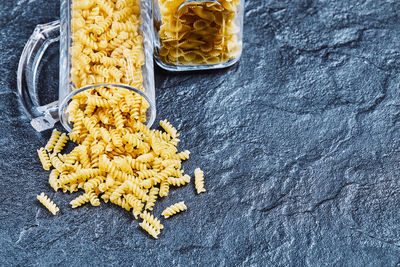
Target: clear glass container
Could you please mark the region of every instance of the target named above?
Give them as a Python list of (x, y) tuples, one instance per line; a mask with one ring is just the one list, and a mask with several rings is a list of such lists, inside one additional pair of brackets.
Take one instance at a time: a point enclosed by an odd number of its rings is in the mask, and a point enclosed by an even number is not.
[[(60, 120), (65, 129), (71, 131), (74, 117), (71, 112), (79, 108), (85, 115), (89, 116), (110, 103), (117, 103), (120, 107), (120, 111), (126, 114), (127, 107), (123, 103), (135, 111), (131, 118), (145, 123), (150, 127), (154, 121), (156, 112), (155, 103), (152, 34), (153, 34), (151, 1), (147, 0), (104, 0), (100, 1), (80, 0), (61, 0), (61, 7), (60, 20), (42, 25), (38, 25), (25, 47), (20, 59), (17, 81), (21, 101), (28, 115), (32, 118), (31, 125), (39, 132), (53, 127), (55, 122)], [(60, 40), (59, 88), (58, 101), (45, 105), (40, 105), (38, 99), (39, 89), (37, 85), (38, 68), (43, 55), (50, 44)], [(101, 98), (107, 101), (97, 101)], [(112, 117), (116, 114), (107, 114)]]
[(238, 61), (241, 55), (242, 48), (244, 0), (210, 0), (206, 1), (202, 0), (153, 0), (154, 45), (154, 54), (155, 60), (160, 67), (172, 71), (182, 71), (225, 68), (232, 65)]

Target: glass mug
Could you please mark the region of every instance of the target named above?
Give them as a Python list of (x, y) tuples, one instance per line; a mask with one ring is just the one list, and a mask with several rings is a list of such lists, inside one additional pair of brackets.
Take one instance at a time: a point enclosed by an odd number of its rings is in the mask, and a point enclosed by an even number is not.
[(242, 48), (244, 0), (153, 0), (154, 40), (154, 54), (155, 60), (160, 67), (172, 71), (183, 71), (224, 68), (232, 65), (238, 61), (241, 55)]
[[(149, 0), (122, 1), (113, 4), (113, 9), (106, 5), (101, 7), (97, 6), (94, 1), (82, 0), (61, 0), (60, 21), (56, 21), (46, 24), (38, 25), (26, 45), (20, 59), (17, 76), (17, 82), (19, 95), (26, 112), (31, 118), (31, 125), (38, 131), (53, 128), (58, 119), (67, 131), (72, 131), (69, 106), (71, 102), (85, 94), (92, 96), (93, 92), (120, 92), (124, 96), (131, 94), (141, 105), (140, 113), (137, 118), (150, 127), (153, 123), (156, 115), (153, 61), (152, 30), (152, 15), (151, 4)], [(42, 58), (49, 45), (60, 40), (59, 88), (58, 101), (45, 105), (39, 105), (37, 83), (39, 66)]]

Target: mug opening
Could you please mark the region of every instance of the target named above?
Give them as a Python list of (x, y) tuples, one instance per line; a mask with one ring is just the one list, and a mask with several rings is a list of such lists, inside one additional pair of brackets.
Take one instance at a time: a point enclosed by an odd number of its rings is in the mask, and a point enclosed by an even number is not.
[(69, 103), (76, 97), (80, 94), (84, 92), (89, 90), (93, 91), (93, 89), (104, 87), (108, 89), (111, 88), (115, 88), (127, 90), (131, 91), (143, 98), (147, 103), (146, 118), (145, 122), (146, 126), (151, 127), (155, 120), (156, 112), (155, 104), (146, 94), (146, 93), (133, 87), (123, 84), (97, 84), (95, 85), (89, 85), (73, 91), (63, 98), (59, 105), (58, 113), (61, 123), (65, 129), (69, 132), (71, 132), (73, 127), (72, 123), (68, 119), (69, 115), (68, 110)]

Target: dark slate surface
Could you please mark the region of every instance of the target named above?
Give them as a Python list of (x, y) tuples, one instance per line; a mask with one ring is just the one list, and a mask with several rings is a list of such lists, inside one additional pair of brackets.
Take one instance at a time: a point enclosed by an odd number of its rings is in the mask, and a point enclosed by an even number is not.
[[(207, 193), (196, 197), (192, 185), (175, 191), (156, 205), (155, 214), (159, 215), (163, 208), (179, 200), (185, 200), (189, 208), (187, 212), (164, 222), (165, 229), (156, 242), (140, 230), (130, 214), (110, 205), (72, 210), (67, 203), (75, 196), (53, 192), (47, 183), (48, 173), (42, 170), (35, 153), (47, 140), (49, 132), (39, 134), (32, 129), (17, 100), (16, 87), (16, 72), (18, 60), (25, 43), (37, 23), (46, 23), (59, 17), (59, 3), (55, 0), (15, 0), (0, 2), (0, 117), (0, 220), (0, 265), (73, 265), (88, 264), (141, 266), (152, 264), (158, 265), (283, 266), (398, 266), (400, 261), (400, 29), (400, 2), (396, 0), (333, 1), (289, 0), (247, 1), (246, 10), (244, 53), (240, 63), (226, 70), (175, 74), (156, 69), (158, 119), (167, 118), (181, 130), (182, 147), (192, 150), (192, 157), (183, 167), (189, 173), (199, 165), (205, 170)], [(42, 82), (49, 93), (57, 87), (57, 52), (48, 57), (53, 67), (44, 67)], [(55, 218), (38, 204), (34, 197), (44, 190), (60, 205), (61, 214)]]

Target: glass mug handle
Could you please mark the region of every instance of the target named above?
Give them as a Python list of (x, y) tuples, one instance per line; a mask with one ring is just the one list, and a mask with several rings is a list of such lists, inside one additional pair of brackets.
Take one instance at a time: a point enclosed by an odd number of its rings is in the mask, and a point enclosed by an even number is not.
[(34, 129), (39, 132), (53, 128), (55, 123), (59, 120), (58, 113), (58, 100), (49, 104), (40, 106), (39, 102), (37, 85), (38, 71), (38, 67), (45, 52), (49, 45), (60, 40), (60, 21), (58, 20), (45, 24), (37, 25), (33, 33), (24, 48), (19, 63), (17, 77), (17, 86), (20, 99), (27, 115), (31, 117), (31, 124)]

